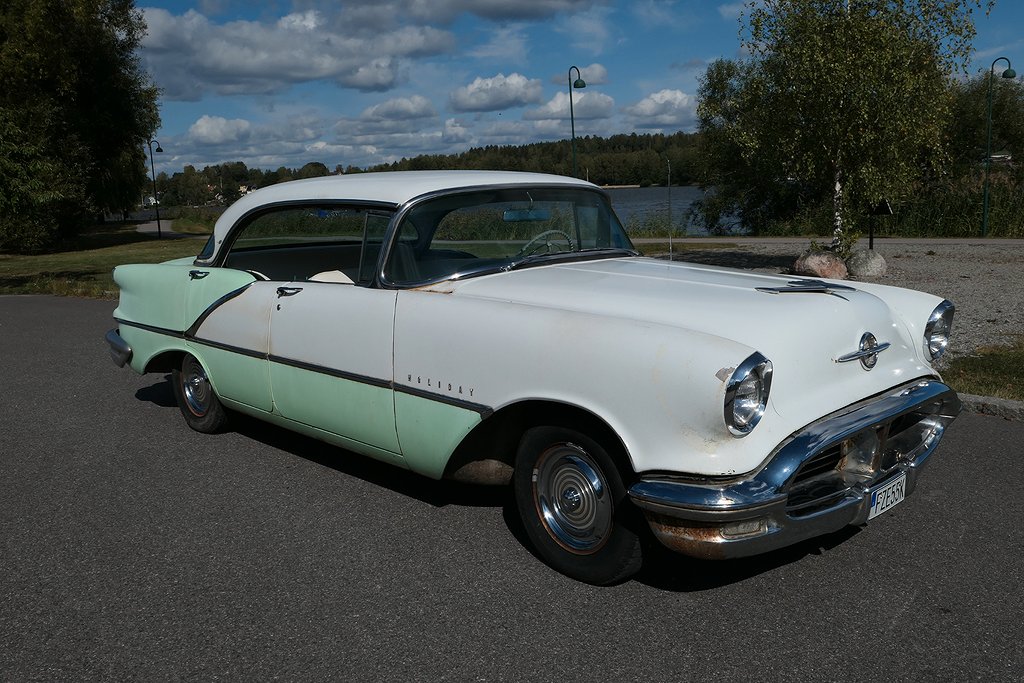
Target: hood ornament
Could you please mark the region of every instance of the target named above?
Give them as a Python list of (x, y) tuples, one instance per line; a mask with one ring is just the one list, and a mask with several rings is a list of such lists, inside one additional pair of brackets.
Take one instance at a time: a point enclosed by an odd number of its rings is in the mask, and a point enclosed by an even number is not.
[(807, 293), (822, 293), (844, 298), (837, 291), (856, 291), (854, 287), (832, 283), (827, 283), (821, 280), (813, 279), (790, 280), (785, 287), (756, 287), (756, 291), (772, 294)]
[(861, 338), (858, 351), (853, 352), (834, 359), (835, 363), (844, 363), (859, 360), (863, 368), (869, 371), (876, 365), (879, 353), (889, 348), (891, 344), (888, 342), (879, 343), (874, 335), (867, 331)]

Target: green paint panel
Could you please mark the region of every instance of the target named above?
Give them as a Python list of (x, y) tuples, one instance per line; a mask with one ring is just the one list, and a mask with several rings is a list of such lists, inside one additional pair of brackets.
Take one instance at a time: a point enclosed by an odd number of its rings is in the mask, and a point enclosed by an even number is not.
[(119, 325), (120, 336), (129, 344), (133, 352), (129, 367), (141, 375), (145, 372), (145, 367), (153, 357), (163, 352), (171, 350), (186, 350), (184, 340), (126, 325)]
[(130, 264), (115, 267), (113, 277), (120, 290), (119, 304), (114, 313), (114, 317), (181, 332), (183, 328), (182, 323), (186, 290), (189, 281), (188, 266), (159, 264)]
[(465, 437), (481, 420), (479, 413), (436, 401), (396, 392), (395, 397), (395, 407), (401, 447), (410, 469), (436, 479), (441, 478), (451, 455)]
[(267, 412), (271, 412), (273, 405), (271, 399), (269, 365), (265, 359), (242, 355), (234, 352), (214, 348), (193, 342), (188, 342), (189, 349), (202, 363), (218, 396), (241, 402)]
[[(279, 415), (258, 410), (249, 405), (225, 399), (224, 404), (228, 407), (281, 427), (330, 444), (406, 469), (409, 469), (403, 458), (399, 454), (373, 447), (363, 443), (304, 424), (287, 419)], [(339, 456), (345, 456), (344, 452), (339, 451)]]
[(395, 426), (393, 394), (392, 390), (276, 363), (270, 363), (270, 373), (275, 407), (283, 416), (379, 448), (396, 453), (400, 452)]

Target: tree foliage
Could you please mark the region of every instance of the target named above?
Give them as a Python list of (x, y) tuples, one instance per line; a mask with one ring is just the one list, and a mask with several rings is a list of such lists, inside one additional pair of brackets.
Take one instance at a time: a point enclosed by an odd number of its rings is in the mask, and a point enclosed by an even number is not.
[(800, 217), (830, 215), (836, 228), (858, 218), (881, 199), (903, 197), (915, 182), (946, 167), (949, 159), (945, 142), (951, 114), (950, 76), (965, 71), (974, 34), (972, 14), (982, 0), (766, 0), (748, 5), (741, 40), (750, 57), (742, 62), (721, 60), (710, 65), (700, 85), (698, 115), (702, 134), (702, 184), (718, 186), (718, 195), (706, 205), (705, 218), (712, 225), (724, 215), (735, 214), (751, 229), (762, 232), (777, 223)]
[(136, 203), (145, 180), (144, 144), (159, 123), (156, 101), (157, 92), (139, 67), (136, 51), (146, 27), (132, 0), (5, 0), (0, 6), (0, 171), (0, 250), (37, 250), (73, 233), (96, 212), (122, 210)]

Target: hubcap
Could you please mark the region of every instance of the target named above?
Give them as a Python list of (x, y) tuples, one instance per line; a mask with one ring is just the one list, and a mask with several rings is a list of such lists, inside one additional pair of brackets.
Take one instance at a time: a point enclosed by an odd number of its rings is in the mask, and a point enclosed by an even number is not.
[(560, 444), (550, 448), (541, 455), (534, 470), (534, 498), (543, 524), (552, 538), (566, 549), (579, 554), (590, 554), (601, 548), (607, 539), (612, 526), (613, 507), (605, 478), (596, 462), (582, 449), (572, 444)]
[(182, 389), (186, 404), (190, 411), (197, 417), (203, 417), (209, 409), (211, 390), (208, 379), (204, 370), (197, 360), (191, 358), (182, 369)]

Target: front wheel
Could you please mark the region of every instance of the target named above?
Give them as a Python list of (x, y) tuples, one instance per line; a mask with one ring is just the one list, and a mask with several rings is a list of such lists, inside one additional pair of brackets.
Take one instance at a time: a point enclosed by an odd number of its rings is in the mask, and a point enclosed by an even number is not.
[(570, 577), (592, 584), (605, 585), (624, 580), (639, 570), (642, 563), (641, 541), (633, 526), (637, 512), (628, 502), (620, 472), (605, 449), (597, 442), (576, 431), (554, 427), (538, 427), (528, 430), (520, 443), (513, 480), (517, 507), (527, 535), (541, 557), (551, 566)]
[(215, 433), (221, 431), (227, 423), (227, 412), (217, 397), (202, 365), (193, 355), (186, 354), (182, 361), (181, 370), (172, 370), (172, 382), (176, 399), (180, 410), (187, 424), (194, 430), (204, 433)]

